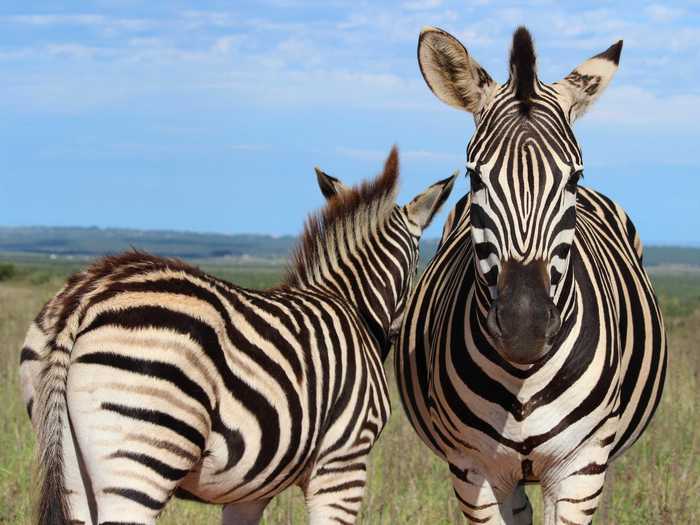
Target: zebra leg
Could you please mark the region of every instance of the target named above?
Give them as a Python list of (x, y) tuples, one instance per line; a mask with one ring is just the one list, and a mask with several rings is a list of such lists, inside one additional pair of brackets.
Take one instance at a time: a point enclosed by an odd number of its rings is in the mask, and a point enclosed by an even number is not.
[(473, 468), (465, 468), (450, 464), (450, 469), (454, 492), (459, 502), (461, 510), (468, 522), (473, 523), (493, 525), (511, 525), (530, 524), (532, 515), (528, 499), (524, 492), (522, 485), (504, 491), (498, 490), (481, 474)]
[(582, 525), (591, 523), (601, 497), (603, 490), (609, 455), (613, 441), (616, 419), (610, 419), (600, 430), (601, 438), (593, 439), (572, 458), (569, 463), (550, 479), (542, 479), (545, 509), (545, 525), (568, 524), (572, 523)]
[(258, 525), (262, 517), (264, 509), (270, 501), (270, 499), (257, 501), (240, 503), (236, 503), (225, 505), (222, 512), (222, 525)]
[(122, 391), (115, 391), (100, 374), (104, 370), (74, 362), (68, 372), (67, 394), (68, 410), (83, 463), (89, 477), (96, 507), (96, 525), (154, 525), (157, 517), (181, 481), (197, 463), (206, 439), (205, 428), (196, 428), (195, 410), (188, 414), (174, 406), (166, 406), (167, 398), (153, 397), (153, 387), (134, 388), (126, 379), (108, 369), (114, 381), (123, 381)]
[(515, 525), (532, 525), (533, 521), (533, 511), (528, 497), (525, 491), (525, 486), (523, 483), (519, 483), (515, 489), (511, 498), (511, 506)]
[(599, 471), (588, 466), (583, 469), (565, 478), (551, 489), (546, 489), (544, 501), (545, 511), (545, 525), (575, 524), (582, 525), (591, 523), (601, 497), (603, 490), (605, 475), (605, 470)]
[(361, 508), (366, 480), (366, 474), (367, 454), (357, 458), (355, 454), (346, 454), (336, 459), (329, 458), (315, 466), (307, 482), (303, 488), (310, 518), (309, 525), (354, 524)]

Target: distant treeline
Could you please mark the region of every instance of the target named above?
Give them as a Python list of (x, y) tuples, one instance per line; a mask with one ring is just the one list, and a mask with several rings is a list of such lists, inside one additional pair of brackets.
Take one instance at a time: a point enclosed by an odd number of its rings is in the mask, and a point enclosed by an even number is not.
[[(103, 228), (54, 227), (0, 227), (0, 252), (4, 252), (66, 257), (66, 256), (93, 257), (135, 248), (160, 255), (193, 259), (229, 258), (279, 261), (287, 258), (296, 241), (295, 236), (276, 236), (253, 234), (237, 234), (233, 235), (168, 231)], [(646, 246), (645, 251), (645, 265), (650, 266), (669, 265), (700, 266), (700, 248), (669, 246)], [(436, 251), (438, 239), (424, 239), (422, 243), (421, 252), (424, 259), (429, 259)]]

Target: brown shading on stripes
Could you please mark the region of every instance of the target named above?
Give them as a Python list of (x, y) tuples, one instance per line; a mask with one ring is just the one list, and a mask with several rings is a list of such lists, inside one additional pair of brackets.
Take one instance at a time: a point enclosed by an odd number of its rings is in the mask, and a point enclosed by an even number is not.
[[(204, 428), (209, 428), (210, 422), (203, 411), (199, 410), (195, 410), (191, 405), (182, 401), (177, 395), (160, 388), (141, 385), (133, 385), (124, 383), (110, 382), (111, 383), (98, 384), (97, 387), (111, 389), (122, 392), (127, 391), (138, 394), (157, 398), (162, 400), (181, 410), (185, 413), (196, 417), (201, 423)], [(89, 385), (83, 390), (88, 391), (88, 389), (94, 389), (96, 385)]]

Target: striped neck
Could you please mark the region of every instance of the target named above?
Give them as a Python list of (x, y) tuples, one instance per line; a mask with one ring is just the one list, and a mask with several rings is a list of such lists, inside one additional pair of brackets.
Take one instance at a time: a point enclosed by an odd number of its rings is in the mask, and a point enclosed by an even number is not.
[(384, 354), (388, 351), (390, 330), (411, 278), (410, 268), (415, 265), (417, 253), (417, 239), (410, 233), (403, 212), (395, 203), (396, 188), (395, 179), (380, 179), (371, 186), (341, 193), (332, 198), (323, 210), (309, 219), (293, 258), (285, 283), (290, 288), (313, 290), (336, 297), (355, 309), (381, 347)]

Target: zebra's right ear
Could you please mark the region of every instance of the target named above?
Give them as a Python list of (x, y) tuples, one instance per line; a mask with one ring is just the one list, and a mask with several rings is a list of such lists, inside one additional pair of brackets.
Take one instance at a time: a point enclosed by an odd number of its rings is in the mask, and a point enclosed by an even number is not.
[(417, 196), (409, 203), (405, 207), (406, 212), (408, 217), (411, 222), (424, 229), (429, 225), (435, 215), (450, 195), (459, 171), (455, 171), (451, 176), (432, 185), (423, 192)]
[(339, 180), (327, 174), (317, 167), (314, 167), (315, 170), (319, 187), (325, 198), (330, 199), (338, 193), (348, 190), (349, 188)]
[(427, 85), (439, 99), (451, 106), (476, 114), (482, 110), (497, 85), (487, 72), (469, 54), (464, 46), (454, 37), (441, 29), (433, 27), (424, 27), (420, 33), (418, 45), (418, 60), (421, 72)]

